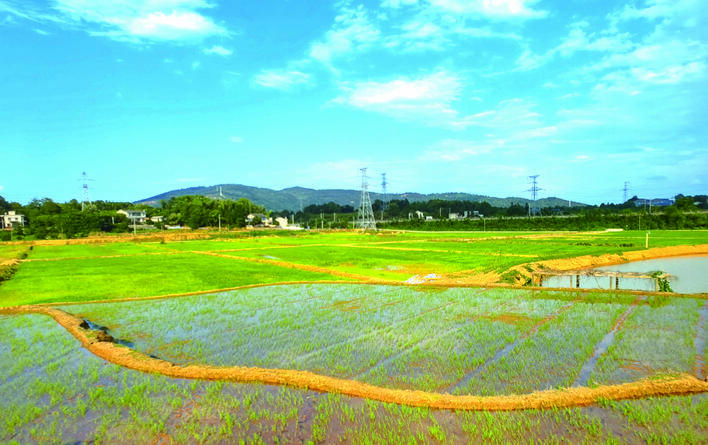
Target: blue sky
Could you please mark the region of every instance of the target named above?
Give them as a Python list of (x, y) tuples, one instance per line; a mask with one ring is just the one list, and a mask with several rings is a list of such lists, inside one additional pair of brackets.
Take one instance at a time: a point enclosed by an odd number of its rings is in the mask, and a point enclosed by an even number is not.
[(539, 174), (540, 197), (555, 196), (591, 203), (622, 201), (624, 181), (629, 181), (630, 196), (655, 197), (708, 192), (708, 8), (703, 0), (592, 1), (588, 0), (401, 0), (353, 1), (219, 0), (0, 0), (0, 195), (19, 203), (46, 196), (59, 201), (82, 198), (81, 173), (87, 171), (91, 199), (134, 201), (179, 187), (234, 183), (278, 189), (295, 185), (316, 188), (357, 188), (360, 184), (359, 168), (368, 167), (372, 191), (380, 191), (381, 173), (386, 173), (390, 192), (465, 192), (499, 196), (530, 196), (528, 176)]

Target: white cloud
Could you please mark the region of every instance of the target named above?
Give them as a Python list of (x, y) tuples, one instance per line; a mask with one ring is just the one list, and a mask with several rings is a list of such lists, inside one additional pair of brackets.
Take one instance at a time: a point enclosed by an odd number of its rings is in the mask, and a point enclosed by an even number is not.
[(622, 9), (608, 15), (608, 18), (614, 23), (639, 19), (644, 19), (650, 21), (665, 21), (672, 25), (686, 27), (698, 27), (705, 23), (708, 18), (705, 13), (705, 3), (701, 0), (647, 0), (644, 7), (638, 7), (633, 4), (625, 5)]
[(541, 54), (536, 53), (526, 48), (516, 61), (517, 70), (526, 71), (538, 68), (550, 62), (555, 56), (570, 57), (579, 52), (595, 52), (613, 54), (620, 54), (637, 47), (632, 41), (629, 33), (609, 32), (599, 33), (585, 31), (590, 25), (585, 21), (579, 21), (570, 24), (568, 33), (558, 45)]
[(40, 12), (23, 5), (23, 8), (12, 7), (6, 4), (0, 4), (0, 11), (5, 10), (18, 17), (40, 23), (52, 22), (75, 29), (82, 29), (91, 35), (108, 37), (115, 40), (139, 43), (146, 43), (162, 41), (177, 41), (181, 42), (198, 41), (210, 36), (230, 34), (226, 29), (198, 11), (214, 6), (205, 0), (152, 0), (148, 1), (138, 0), (53, 0), (51, 11)]
[(229, 139), (230, 142), (238, 144), (243, 143), (244, 139), (242, 137), (238, 136), (231, 136)]
[(457, 161), (467, 157), (480, 155), (490, 153), (496, 146), (485, 141), (473, 140), (449, 139), (445, 139), (435, 144), (420, 156), (420, 160), (425, 161), (444, 161), (448, 162)]
[(311, 77), (309, 74), (293, 69), (288, 69), (282, 70), (273, 69), (269, 70), (263, 70), (252, 78), (254, 83), (262, 87), (276, 89), (284, 91), (290, 91), (298, 87), (308, 86), (311, 81)]
[(587, 21), (579, 21), (569, 25), (570, 30), (568, 34), (558, 46), (551, 51), (554, 53), (558, 53), (562, 56), (566, 57), (570, 56), (579, 51), (621, 52), (632, 48), (635, 45), (631, 42), (629, 33), (610, 33), (601, 36), (594, 32), (589, 33), (584, 30), (590, 26)]
[(654, 85), (676, 84), (704, 79), (708, 71), (705, 61), (708, 56), (708, 45), (693, 41), (670, 40), (640, 45), (633, 51), (609, 56), (586, 70), (591, 71), (606, 71), (595, 87), (595, 91), (622, 92), (635, 96), (645, 88)]
[(426, 4), (425, 6), (430, 9), (446, 13), (474, 16), (498, 20), (543, 18), (548, 15), (547, 11), (532, 9), (539, 0), (420, 0), (382, 0), (381, 7), (385, 8), (398, 9), (404, 6), (416, 6)]
[(360, 5), (356, 8), (343, 8), (335, 18), (333, 26), (322, 39), (313, 43), (310, 48), (309, 55), (312, 59), (328, 64), (335, 58), (351, 53), (360, 52), (369, 49), (380, 37), (380, 30), (372, 24), (364, 7)]
[(383, 0), (381, 3), (381, 7), (396, 8), (398, 8), (402, 6), (414, 5), (418, 3), (418, 0)]
[(196, 70), (200, 68), (201, 66), (201, 62), (197, 61), (193, 61), (191, 65), (191, 69), (194, 70)]
[(441, 70), (436, 73), (415, 78), (403, 77), (386, 82), (366, 81), (340, 84), (345, 93), (333, 101), (369, 111), (377, 112), (405, 119), (431, 119), (433, 123), (443, 123), (456, 119), (457, 113), (452, 107), (453, 102), (458, 100), (462, 86), (461, 80), (457, 76)]
[(215, 45), (210, 48), (204, 48), (202, 52), (205, 54), (210, 55), (217, 55), (225, 57), (230, 56), (233, 52), (233, 51), (229, 49), (219, 45)]
[[(523, 129), (536, 128), (543, 126), (541, 119), (542, 115), (535, 110), (536, 106), (535, 104), (520, 98), (515, 98), (501, 101), (494, 109), (482, 111), (462, 118), (455, 124), (462, 128), (473, 126), (505, 130), (509, 132), (516, 132)], [(536, 137), (533, 133), (531, 136)]]
[(548, 15), (547, 11), (533, 9), (533, 5), (539, 0), (428, 0), (430, 4), (434, 7), (444, 11), (458, 14), (473, 15), (497, 20), (542, 18)]

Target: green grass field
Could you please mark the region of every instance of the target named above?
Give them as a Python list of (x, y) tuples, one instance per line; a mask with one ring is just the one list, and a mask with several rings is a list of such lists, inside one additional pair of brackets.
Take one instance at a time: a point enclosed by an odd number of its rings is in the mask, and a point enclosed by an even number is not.
[[(579, 385), (582, 369), (590, 369), (586, 385), (612, 384), (677, 373), (696, 373), (707, 344), (700, 320), (708, 310), (705, 299), (667, 296), (640, 297), (626, 293), (588, 293), (476, 287), (469, 288), (357, 284), (368, 278), (400, 284), (414, 275), (435, 274), (454, 277), (491, 272), (501, 273), (516, 265), (548, 259), (623, 252), (644, 249), (645, 232), (575, 233), (384, 232), (376, 234), (310, 232), (285, 236), (267, 235), (178, 242), (166, 241), (42, 245), (0, 244), (0, 260), (22, 259), (14, 276), (0, 284), (0, 306), (47, 303), (70, 303), (59, 308), (108, 328), (114, 337), (131, 342), (133, 349), (183, 366), (190, 364), (255, 366), (304, 370), (391, 388), (482, 395), (521, 393)], [(623, 401), (603, 401), (591, 407), (510, 412), (470, 412), (416, 408), (288, 387), (179, 379), (128, 370), (95, 357), (51, 318), (38, 315), (0, 315), (0, 442), (6, 443), (513, 443), (702, 443), (708, 435), (708, 394)], [(708, 231), (652, 232), (650, 246), (708, 244)], [(270, 286), (156, 300), (109, 302), (125, 297), (145, 297), (293, 281), (333, 283)], [(599, 344), (616, 327), (616, 333), (607, 349), (595, 356)]]
[[(312, 233), (298, 235), (249, 237), (191, 241), (89, 244), (37, 245), (30, 250), (22, 245), (0, 245), (0, 256), (15, 258), (26, 253), (29, 261), (21, 264), (13, 279), (0, 286), (0, 306), (53, 302), (64, 302), (131, 297), (142, 297), (234, 287), (249, 284), (294, 281), (348, 280), (346, 273), (383, 280), (404, 281), (414, 275), (433, 274), (460, 277), (472, 274), (490, 272), (501, 273), (516, 265), (541, 260), (644, 249), (644, 232), (559, 233), (438, 232), (421, 234), (417, 232), (364, 234), (348, 232)], [(708, 244), (708, 231), (658, 231), (651, 234), (651, 246)], [(205, 255), (212, 252), (235, 258)], [(318, 270), (307, 270), (312, 265)]]

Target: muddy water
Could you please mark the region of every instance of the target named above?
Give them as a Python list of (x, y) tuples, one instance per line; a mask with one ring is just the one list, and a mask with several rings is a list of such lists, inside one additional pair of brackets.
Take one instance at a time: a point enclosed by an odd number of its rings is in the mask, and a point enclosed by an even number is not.
[[(612, 266), (600, 267), (590, 270), (603, 271), (646, 273), (656, 271), (662, 271), (672, 276), (669, 281), (674, 292), (681, 293), (699, 293), (708, 292), (708, 256), (687, 256), (679, 257), (663, 258), (633, 262)], [(580, 270), (578, 271), (569, 271), (567, 275), (544, 277), (543, 287), (601, 289), (610, 289), (615, 287), (615, 277), (585, 275), (589, 270)], [(650, 291), (655, 291), (655, 280), (650, 278), (621, 277), (619, 281), (619, 288), (624, 289)], [(575, 280), (579, 278), (579, 286)]]
[[(543, 287), (558, 288), (602, 289), (615, 289), (615, 277), (598, 276), (584, 275), (588, 272), (584, 270), (579, 271), (570, 271), (568, 275), (550, 276), (544, 277), (543, 283)], [(655, 291), (655, 280), (650, 278), (630, 278), (624, 277), (620, 279), (620, 289), (650, 291)]]
[(598, 268), (595, 270), (607, 271), (630, 272), (636, 272), (645, 273), (659, 270), (669, 274), (676, 278), (669, 279), (672, 289), (676, 292), (681, 293), (697, 293), (708, 292), (708, 256), (688, 256), (686, 257), (679, 257), (663, 258), (633, 262), (619, 265)]

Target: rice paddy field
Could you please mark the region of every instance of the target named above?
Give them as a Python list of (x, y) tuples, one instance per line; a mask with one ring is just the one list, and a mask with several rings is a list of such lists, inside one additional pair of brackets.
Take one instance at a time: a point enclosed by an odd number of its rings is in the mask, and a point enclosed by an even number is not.
[[(706, 443), (708, 436), (708, 385), (704, 388), (708, 301), (705, 294), (688, 295), (546, 290), (465, 283), (468, 277), (501, 277), (509, 268), (538, 261), (588, 255), (618, 254), (644, 248), (644, 233), (405, 233), (365, 234), (342, 232), (182, 241), (133, 239), (114, 242), (0, 244), (0, 258), (13, 262), (16, 272), (0, 286), (0, 443), (630, 443)], [(492, 397), (554, 392), (569, 395), (574, 390), (691, 377), (699, 389), (690, 393), (629, 399), (597, 398), (590, 403), (540, 409), (441, 409), (387, 401), (380, 397), (356, 397), (340, 391), (314, 391), (311, 386), (214, 378), (208, 371), (235, 367), (292, 371), (412, 394)], [(141, 372), (95, 354), (98, 334), (111, 336), (110, 347), (144, 363), (159, 362), (180, 370), (205, 368), (204, 378), (177, 378), (158, 372)], [(708, 231), (651, 233), (654, 247), (708, 244)], [(73, 331), (35, 308), (49, 308), (84, 323)], [(435, 274), (440, 281), (410, 280)]]

